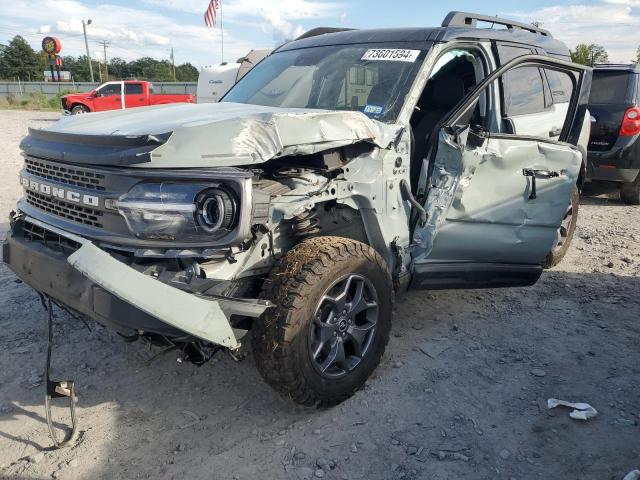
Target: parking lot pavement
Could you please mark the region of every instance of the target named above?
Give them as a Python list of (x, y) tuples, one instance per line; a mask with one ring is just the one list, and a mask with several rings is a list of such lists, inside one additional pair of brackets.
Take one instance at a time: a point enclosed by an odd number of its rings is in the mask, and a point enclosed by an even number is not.
[[(340, 406), (327, 410), (306, 410), (280, 398), (261, 381), (250, 356), (240, 364), (221, 353), (202, 368), (177, 362), (178, 352), (168, 352), (149, 362), (160, 350), (139, 342), (130, 344), (93, 323), (91, 331), (61, 312), (55, 324), (54, 376), (75, 379), (78, 385), (80, 434), (77, 446), (57, 451), (46, 450), (51, 445), (44, 417), (42, 375), (45, 351), (44, 317), (36, 294), (0, 265), (0, 464), (1, 478), (89, 478), (292, 479), (315, 478), (344, 479), (518, 479), (541, 478), (619, 479), (640, 465), (640, 209), (602, 195), (583, 198), (575, 240), (566, 259), (531, 288), (457, 292), (413, 292), (397, 300), (392, 335), (384, 360), (365, 388)], [(21, 192), (16, 179), (21, 163), (18, 145), (28, 126), (42, 127), (58, 116), (52, 113), (0, 111), (2, 164), (0, 211), (5, 218)], [(588, 421), (571, 420), (566, 409), (547, 410), (547, 398), (590, 403), (599, 413)], [(6, 220), (0, 219), (0, 236), (9, 228)], [(53, 414), (63, 418), (64, 408), (55, 408)]]

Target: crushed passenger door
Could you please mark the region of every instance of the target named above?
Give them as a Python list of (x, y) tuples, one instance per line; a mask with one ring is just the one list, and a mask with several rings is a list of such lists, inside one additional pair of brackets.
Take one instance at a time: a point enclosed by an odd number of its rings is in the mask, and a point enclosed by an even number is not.
[[(439, 132), (429, 164), (432, 171), (421, 174), (427, 176), (428, 192), (424, 205), (429, 217), (426, 226), (416, 225), (414, 232), (414, 276), (418, 284), (436, 271), (452, 279), (451, 286), (470, 287), (464, 279), (454, 278), (459, 271), (467, 278), (472, 270), (493, 270), (497, 265), (500, 272), (518, 270), (517, 279), (502, 275), (510, 285), (534, 283), (539, 275), (540, 266), (556, 239), (556, 232), (565, 215), (581, 169), (582, 153), (576, 148), (586, 110), (591, 76), (590, 69), (559, 60), (536, 55), (526, 55), (513, 60), (484, 79), (445, 119)], [(509, 70), (524, 65), (545, 68), (571, 73), (575, 83), (565, 124), (557, 139), (489, 132), (482, 127), (469, 125), (466, 119), (488, 87)], [(526, 272), (526, 265), (535, 267)]]

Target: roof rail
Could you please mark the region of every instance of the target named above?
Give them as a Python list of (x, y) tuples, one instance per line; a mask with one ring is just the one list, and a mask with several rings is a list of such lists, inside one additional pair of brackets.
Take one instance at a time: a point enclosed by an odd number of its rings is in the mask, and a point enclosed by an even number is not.
[(594, 66), (592, 67), (606, 68), (608, 67), (613, 68), (621, 68), (619, 67), (632, 68), (636, 67), (639, 65), (632, 63), (596, 63), (592, 65)]
[(477, 23), (478, 21), (501, 25), (505, 26), (509, 29), (519, 29), (539, 34), (550, 37), (552, 36), (549, 31), (532, 25), (500, 18), (467, 12), (452, 11), (447, 16), (443, 22), (441, 27), (468, 27), (477, 28)]
[(332, 33), (355, 30), (351, 28), (329, 27), (318, 27), (310, 30), (304, 33), (294, 40), (299, 40), (303, 39), (317, 36), (329, 33)]

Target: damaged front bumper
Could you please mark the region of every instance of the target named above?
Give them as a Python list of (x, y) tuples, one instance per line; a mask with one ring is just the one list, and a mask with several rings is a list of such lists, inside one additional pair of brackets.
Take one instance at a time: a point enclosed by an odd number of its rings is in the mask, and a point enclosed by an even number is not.
[[(258, 317), (270, 306), (269, 302), (251, 299), (242, 299), (223, 297), (200, 296), (180, 290), (139, 272), (116, 259), (87, 239), (68, 233), (34, 219), (22, 217), (14, 223), (6, 241), (2, 245), (2, 260), (15, 272), (18, 277), (38, 291), (46, 294), (63, 304), (121, 333), (149, 333), (172, 337), (191, 336), (235, 350), (240, 346), (239, 341), (247, 331), (232, 328), (230, 321), (232, 316)], [(25, 221), (76, 246), (75, 251), (69, 255), (48, 245), (47, 241), (39, 242), (26, 238), (21, 232)]]

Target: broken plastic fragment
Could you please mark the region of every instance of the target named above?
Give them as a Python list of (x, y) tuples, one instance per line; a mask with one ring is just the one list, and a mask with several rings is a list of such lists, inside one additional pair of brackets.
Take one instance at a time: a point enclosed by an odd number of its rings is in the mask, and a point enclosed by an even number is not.
[(598, 412), (595, 408), (586, 403), (574, 403), (556, 399), (548, 399), (547, 403), (549, 409), (555, 408), (559, 406), (563, 406), (568, 407), (574, 409), (568, 414), (571, 418), (579, 420), (587, 420), (596, 416)]
[(622, 479), (625, 480), (640, 480), (640, 470), (634, 470), (630, 472)]

